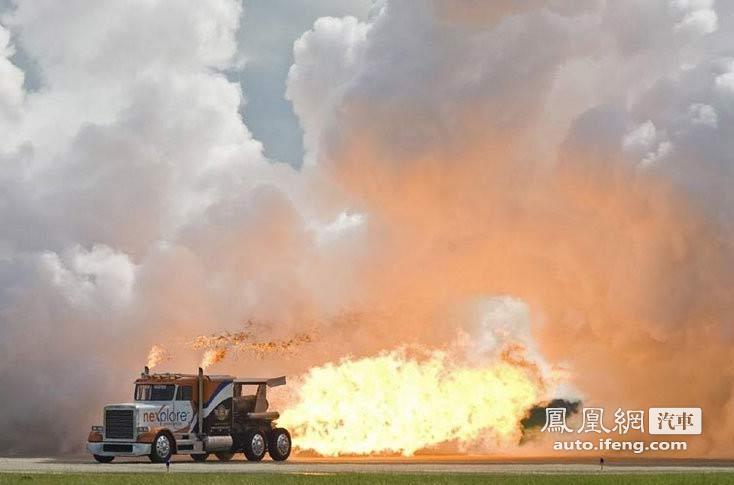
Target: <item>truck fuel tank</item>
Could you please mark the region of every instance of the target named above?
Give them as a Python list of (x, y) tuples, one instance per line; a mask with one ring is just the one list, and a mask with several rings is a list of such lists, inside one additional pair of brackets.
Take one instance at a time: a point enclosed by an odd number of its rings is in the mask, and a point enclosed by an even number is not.
[(207, 436), (204, 441), (204, 447), (207, 452), (224, 451), (228, 451), (232, 448), (233, 440), (231, 436)]

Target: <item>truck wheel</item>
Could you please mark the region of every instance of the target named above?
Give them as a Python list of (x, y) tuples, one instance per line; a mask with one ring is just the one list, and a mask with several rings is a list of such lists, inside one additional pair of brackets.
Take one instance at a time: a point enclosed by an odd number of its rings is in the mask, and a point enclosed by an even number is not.
[(247, 432), (244, 445), (244, 454), (249, 461), (260, 461), (265, 456), (266, 450), (266, 440), (264, 434), (257, 430)]
[(280, 461), (286, 460), (289, 456), (291, 452), (291, 438), (289, 432), (283, 428), (275, 428), (269, 433), (268, 448), (268, 452), (273, 460)]
[(93, 456), (96, 461), (100, 463), (109, 463), (113, 461), (114, 457), (115, 456), (106, 456), (98, 455), (94, 454)]
[(156, 436), (152, 444), (150, 458), (151, 461), (155, 463), (163, 463), (169, 460), (172, 454), (173, 448), (173, 444), (172, 440), (168, 434), (164, 432), (159, 432)]
[(192, 454), (190, 455), (194, 462), (205, 462), (207, 459), (209, 455), (208, 453), (203, 453), (205, 454)]
[(219, 461), (229, 461), (233, 458), (235, 453), (230, 451), (228, 452), (216, 452), (215, 455)]

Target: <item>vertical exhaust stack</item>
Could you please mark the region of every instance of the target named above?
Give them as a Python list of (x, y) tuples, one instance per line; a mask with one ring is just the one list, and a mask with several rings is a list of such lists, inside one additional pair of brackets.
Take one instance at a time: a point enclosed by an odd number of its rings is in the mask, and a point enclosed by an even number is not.
[(149, 376), (150, 373), (149, 368), (150, 367), (146, 366), (145, 365), (143, 375), (145, 376)]
[(203, 433), (203, 410), (204, 388), (204, 379), (203, 370), (200, 366), (198, 369), (197, 381), (198, 385), (198, 434), (201, 436)]

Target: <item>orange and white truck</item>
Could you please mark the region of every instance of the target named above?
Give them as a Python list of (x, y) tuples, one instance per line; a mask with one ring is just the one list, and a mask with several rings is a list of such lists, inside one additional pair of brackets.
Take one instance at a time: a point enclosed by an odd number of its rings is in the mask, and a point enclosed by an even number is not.
[(291, 437), (286, 429), (275, 427), (279, 412), (268, 411), (267, 388), (285, 385), (285, 377), (269, 378), (238, 378), (226, 375), (205, 375), (200, 367), (197, 374), (151, 374), (147, 368), (135, 382), (134, 402), (104, 406), (102, 425), (93, 426), (88, 438), (87, 449), (99, 463), (109, 463), (117, 456), (148, 456), (152, 462), (168, 462), (173, 454), (189, 454), (194, 461), (205, 461), (211, 453), (223, 461), (231, 460), (236, 452), (243, 452), (249, 461), (259, 461), (268, 453), (273, 460), (287, 460), (291, 451)]

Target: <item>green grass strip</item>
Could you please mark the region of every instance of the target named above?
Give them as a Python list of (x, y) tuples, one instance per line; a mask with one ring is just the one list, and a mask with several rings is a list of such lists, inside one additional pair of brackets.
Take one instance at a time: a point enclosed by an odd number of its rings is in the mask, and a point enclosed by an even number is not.
[(57, 484), (94, 484), (127, 485), (152, 483), (178, 485), (201, 484), (224, 485), (234, 484), (247, 485), (358, 485), (367, 484), (390, 485), (427, 484), (450, 485), (505, 484), (510, 485), (533, 485), (588, 484), (593, 485), (632, 484), (659, 485), (734, 484), (734, 473), (722, 472), (640, 473), (558, 474), (511, 474), (435, 474), (389, 473), (385, 474), (365, 473), (303, 474), (277, 473), (171, 473), (96, 473), (82, 474), (10, 473), (0, 474), (0, 484), (21, 484), (34, 485)]

